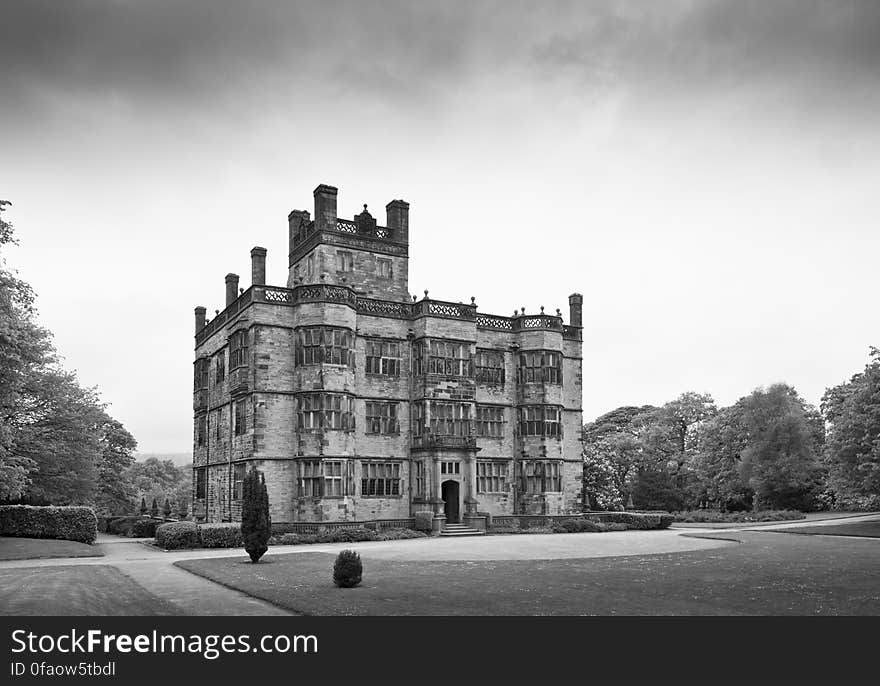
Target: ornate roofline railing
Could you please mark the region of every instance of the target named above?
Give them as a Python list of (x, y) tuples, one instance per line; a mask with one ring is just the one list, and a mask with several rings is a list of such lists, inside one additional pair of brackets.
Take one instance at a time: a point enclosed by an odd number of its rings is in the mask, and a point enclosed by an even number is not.
[(247, 307), (254, 303), (266, 303), (289, 306), (307, 302), (325, 302), (342, 304), (355, 308), (357, 312), (366, 315), (411, 319), (427, 316), (474, 322), (478, 328), (515, 332), (538, 330), (559, 331), (568, 340), (581, 340), (581, 328), (562, 324), (562, 317), (544, 314), (507, 317), (476, 312), (476, 305), (426, 299), (411, 303), (359, 297), (353, 289), (347, 286), (320, 283), (299, 285), (292, 289), (262, 285), (249, 287), (232, 303), (196, 334), (196, 344), (200, 345)]
[(413, 318), (424, 316), (430, 316), (464, 320), (473, 322), (476, 318), (476, 306), (424, 298), (420, 301), (414, 302), (411, 306)]
[(384, 316), (405, 319), (412, 319), (412, 307), (410, 303), (404, 303), (400, 302), (358, 297), (357, 300), (357, 312), (361, 314), (379, 316)]

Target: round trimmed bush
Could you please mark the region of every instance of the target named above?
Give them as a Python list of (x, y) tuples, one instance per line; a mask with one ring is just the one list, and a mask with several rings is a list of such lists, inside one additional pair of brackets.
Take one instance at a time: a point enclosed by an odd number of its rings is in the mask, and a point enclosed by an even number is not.
[(173, 522), (160, 525), (156, 530), (155, 535), (156, 544), (167, 550), (177, 549), (194, 548), (199, 547), (199, 529), (198, 525), (192, 522)]
[(360, 557), (357, 552), (350, 550), (344, 550), (339, 553), (334, 564), (333, 573), (333, 580), (336, 586), (343, 588), (351, 588), (356, 586), (362, 581), (362, 565)]

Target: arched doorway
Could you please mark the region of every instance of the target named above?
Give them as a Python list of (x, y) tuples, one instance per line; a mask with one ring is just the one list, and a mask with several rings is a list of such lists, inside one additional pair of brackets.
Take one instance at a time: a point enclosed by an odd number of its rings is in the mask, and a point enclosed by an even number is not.
[(459, 497), (460, 489), (458, 481), (448, 480), (441, 483), (441, 496), (444, 501), (444, 511), (447, 523), (459, 523), (460, 519), (460, 508)]

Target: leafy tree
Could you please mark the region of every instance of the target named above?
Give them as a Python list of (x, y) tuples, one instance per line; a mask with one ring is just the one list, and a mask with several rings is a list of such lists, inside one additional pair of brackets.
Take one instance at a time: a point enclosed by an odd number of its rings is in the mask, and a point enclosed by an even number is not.
[[(15, 449), (18, 438), (13, 420), (22, 392), (22, 388), (32, 371), (55, 360), (49, 332), (34, 324), (34, 296), (30, 286), (7, 270), (4, 256), (0, 252), (0, 500), (7, 501), (21, 499), (30, 483), (29, 476), (37, 465), (29, 456)], [(15, 242), (12, 225), (4, 220), (2, 214), (10, 203), (0, 199), (0, 249)]]
[(740, 474), (741, 456), (747, 445), (747, 436), (741, 420), (740, 406), (736, 405), (731, 407), (721, 409), (715, 416), (707, 420), (699, 429), (698, 449), (691, 463), (695, 484), (694, 492), (696, 503), (704, 505), (717, 505), (722, 511), (733, 511), (752, 510), (753, 491), (742, 479)]
[[(11, 273), (0, 253), (0, 500), (40, 504), (101, 504), (125, 502), (119, 492), (125, 484), (111, 483), (118, 471), (113, 459), (122, 459), (112, 434), (124, 432), (122, 426), (107, 415), (95, 389), (81, 387), (75, 375), (60, 368), (49, 332), (35, 324), (34, 294), (30, 286)], [(15, 242), (11, 225), (1, 217), (9, 202), (0, 200), (0, 248)]]
[(27, 503), (63, 505), (94, 503), (97, 490), (98, 468), (101, 453), (100, 430), (105, 415), (95, 390), (81, 388), (74, 374), (52, 367), (30, 371), (21, 388), (17, 406), (6, 416), (15, 436), (15, 453), (32, 461), (36, 468), (29, 474), (31, 482), (22, 499)]
[[(128, 470), (134, 462), (133, 452), (137, 445), (136, 441), (121, 423), (111, 417), (105, 415), (104, 420), (100, 428), (100, 456), (98, 464), (98, 489), (96, 504), (99, 510), (111, 515), (121, 515), (130, 512), (135, 493), (134, 487), (128, 474)], [(143, 512), (147, 505), (143, 502)]]
[(245, 475), (242, 486), (243, 491), (241, 528), (244, 547), (251, 559), (252, 563), (257, 563), (262, 556), (268, 549), (268, 542), (271, 532), (271, 523), (269, 513), (269, 500), (264, 478), (253, 466)]
[(765, 390), (760, 388), (738, 402), (742, 424), (748, 438), (741, 456), (741, 477), (754, 491), (756, 500), (755, 509), (775, 508), (780, 509), (810, 509), (815, 507), (820, 475), (816, 429), (810, 422), (815, 415), (791, 386), (776, 383)]
[(855, 375), (847, 382), (828, 389), (823, 396), (821, 409), (829, 428), (824, 456), (832, 489), (837, 492), (839, 501), (849, 507), (860, 507), (873, 508), (880, 506), (880, 349), (872, 347), (864, 371)]
[(144, 497), (149, 501), (154, 498), (158, 501), (162, 501), (166, 498), (175, 503), (184, 502), (188, 504), (191, 498), (192, 482), (192, 470), (188, 467), (177, 467), (172, 460), (160, 460), (154, 456), (141, 461), (134, 462), (126, 471), (126, 477), (130, 480), (134, 490), (134, 501), (139, 497)]

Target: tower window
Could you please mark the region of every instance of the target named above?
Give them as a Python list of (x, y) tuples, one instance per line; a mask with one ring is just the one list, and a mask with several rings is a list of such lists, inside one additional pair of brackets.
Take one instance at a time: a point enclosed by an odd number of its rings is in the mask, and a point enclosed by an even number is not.
[(331, 364), (351, 366), (352, 356), (352, 334), (348, 329), (329, 327), (307, 327), (298, 330), (298, 336), (295, 359), (296, 366), (316, 364)]
[(361, 496), (400, 496), (400, 462), (366, 462), (362, 461), (361, 466), (362, 471), (361, 490)]
[(480, 493), (502, 493), (507, 491), (508, 466), (508, 462), (482, 461), (477, 461), (477, 491)]
[(560, 407), (552, 406), (534, 405), (536, 406), (524, 406), (520, 408), (520, 431), (522, 436), (540, 436), (561, 438), (562, 434), (561, 417)]
[(353, 271), (353, 254), (350, 252), (341, 250), (336, 252), (336, 267), (338, 272), (349, 272)]
[(522, 473), (525, 483), (525, 492), (531, 494), (562, 492), (561, 463), (553, 461), (539, 461), (529, 460), (522, 463)]
[(368, 434), (395, 434), (399, 432), (399, 428), (397, 414), (398, 403), (392, 402), (366, 401), (366, 427), (365, 432)]
[(389, 259), (381, 258), (377, 258), (377, 277), (384, 279), (392, 279), (392, 261)]
[(477, 382), (489, 385), (503, 385), (505, 380), (504, 369), (504, 353), (499, 351), (483, 350), (478, 350), (475, 359), (475, 377)]
[(430, 420), (432, 434), (439, 436), (470, 436), (470, 405), (463, 403), (432, 402), (430, 408), (431, 415)]
[(518, 382), (523, 383), (547, 383), (558, 384), (562, 382), (562, 355), (557, 351), (528, 351), (520, 353), (518, 371)]
[(365, 348), (366, 364), (366, 374), (370, 375), (399, 376), (400, 372), (400, 343), (395, 341), (367, 340)]
[(476, 411), (477, 436), (488, 438), (501, 438), (503, 435), (504, 417), (504, 408), (491, 406), (477, 406)]

